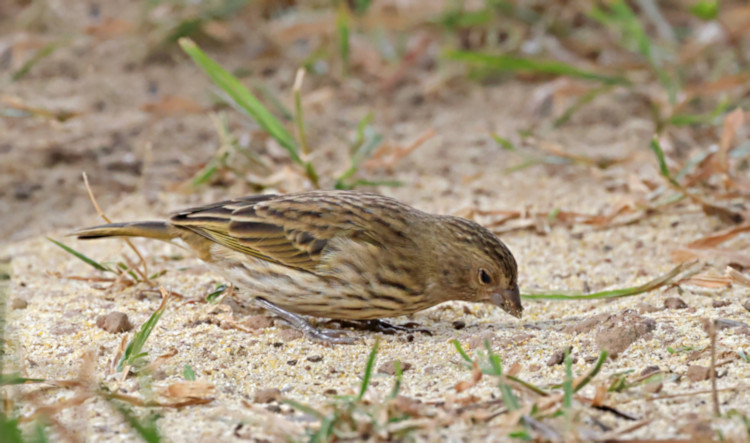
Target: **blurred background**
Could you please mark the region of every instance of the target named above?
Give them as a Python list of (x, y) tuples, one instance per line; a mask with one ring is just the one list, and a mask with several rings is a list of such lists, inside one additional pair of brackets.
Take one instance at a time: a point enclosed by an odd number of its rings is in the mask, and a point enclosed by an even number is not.
[[(747, 121), (750, 102), (750, 3), (746, 0), (352, 0), (348, 1), (178, 0), (0, 0), (0, 301), (9, 299), (7, 341), (0, 326), (1, 385), (32, 381), (14, 375), (60, 381), (63, 390), (28, 383), (9, 393), (0, 422), (0, 441), (19, 417), (44, 441), (45, 415), (58, 435), (105, 442), (152, 430), (150, 441), (159, 441), (157, 425), (173, 441), (256, 438), (255, 421), (269, 435), (302, 436), (305, 427), (352, 440), (410, 438), (412, 430), (480, 441), (508, 438), (577, 441), (692, 436), (691, 441), (747, 441), (750, 284), (750, 145)], [(181, 208), (260, 192), (294, 192), (322, 188), (376, 190), (424, 210), (472, 218), (501, 236), (518, 261), (525, 317), (519, 322), (488, 306), (450, 302), (410, 318), (436, 333), (383, 337), (382, 355), (397, 381), (387, 401), (363, 397), (370, 375), (361, 375), (377, 333), (350, 347), (320, 348), (251, 308), (242, 294), (179, 250), (158, 242), (134, 240), (137, 255), (118, 242), (79, 242), (63, 236), (75, 228), (101, 223), (84, 184), (84, 172), (103, 211), (114, 221), (159, 218)], [(110, 392), (137, 405), (149, 404), (156, 390), (143, 383), (153, 364), (155, 387), (195, 381), (217, 391), (199, 408), (137, 408), (148, 427), (129, 431)], [(137, 378), (113, 372), (126, 343), (120, 332), (141, 323), (129, 361), (154, 359)], [(311, 405), (338, 405), (332, 412), (296, 415), (288, 404), (265, 404), (282, 396)], [(603, 368), (583, 400), (573, 396), (573, 375), (594, 374)], [(455, 338), (478, 360), (498, 351), (498, 358), (468, 367), (450, 343)], [(512, 389), (506, 385), (510, 373), (547, 390)], [(396, 360), (415, 366), (405, 376), (401, 398)], [(154, 284), (178, 296), (155, 329), (167, 305)], [(106, 328), (107, 318), (125, 320), (123, 327)], [(622, 353), (605, 363), (601, 348)], [(513, 391), (524, 402), (512, 408)], [(361, 384), (361, 396), (345, 396)], [(392, 384), (379, 379), (381, 393)]]
[(102, 206), (119, 218), (162, 214), (185, 205), (256, 192), (288, 192), (317, 188), (374, 188), (430, 209), (471, 215), (474, 208), (505, 210), (532, 205), (548, 212), (557, 208), (580, 209), (581, 194), (558, 193), (556, 183), (578, 183), (572, 189), (606, 193), (655, 189), (660, 164), (648, 145), (657, 134), (667, 170), (697, 177), (689, 183), (711, 193), (728, 183), (707, 180), (705, 158), (732, 150), (733, 177), (746, 176), (749, 148), (740, 122), (731, 123), (739, 136), (721, 145), (726, 115), (749, 102), (750, 4), (741, 0), (483, 1), (382, 0), (318, 1), (180, 0), (112, 2), (88, 0), (4, 0), (0, 7), (0, 239), (17, 240), (91, 220), (94, 214), (80, 176), (85, 171)]

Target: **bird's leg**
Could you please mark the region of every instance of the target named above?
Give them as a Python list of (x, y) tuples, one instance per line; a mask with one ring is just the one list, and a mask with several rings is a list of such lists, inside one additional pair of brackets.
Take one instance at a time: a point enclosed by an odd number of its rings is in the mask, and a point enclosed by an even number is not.
[(382, 333), (390, 335), (400, 332), (419, 332), (431, 336), (433, 335), (431, 331), (425, 328), (421, 328), (417, 323), (409, 323), (402, 325), (396, 325), (377, 319), (372, 320), (350, 321), (333, 320), (343, 327), (351, 327), (356, 329)]
[(302, 316), (288, 311), (262, 298), (255, 297), (254, 301), (256, 304), (278, 316), (295, 328), (312, 338), (324, 342), (334, 344), (350, 344), (357, 340), (347, 336), (341, 332), (332, 330), (315, 328)]

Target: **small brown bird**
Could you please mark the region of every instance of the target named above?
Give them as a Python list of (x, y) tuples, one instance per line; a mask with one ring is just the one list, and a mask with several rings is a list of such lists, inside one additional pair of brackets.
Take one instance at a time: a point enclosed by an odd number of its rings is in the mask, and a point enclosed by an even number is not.
[(259, 304), (316, 339), (336, 343), (352, 341), (330, 330), (316, 329), (305, 320), (304, 315), (341, 320), (370, 321), (372, 325), (387, 328), (392, 326), (374, 319), (410, 314), (450, 300), (481, 302), (489, 301), (519, 319), (523, 310), (517, 284), (517, 265), (511, 251), (490, 231), (474, 222), (458, 217), (425, 213), (383, 195), (350, 191), (314, 191), (287, 195), (258, 195), (220, 202), (177, 212), (166, 221), (152, 221), (117, 223), (82, 229), (72, 234), (82, 239), (116, 236), (130, 236), (183, 241), (208, 263)]

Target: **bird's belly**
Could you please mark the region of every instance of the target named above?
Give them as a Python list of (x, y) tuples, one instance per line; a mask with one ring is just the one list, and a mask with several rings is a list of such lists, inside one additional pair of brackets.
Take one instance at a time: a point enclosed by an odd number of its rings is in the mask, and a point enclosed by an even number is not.
[(417, 294), (404, 295), (388, 287), (382, 287), (362, 274), (348, 278), (323, 276), (247, 256), (235, 257), (225, 255), (220, 263), (214, 259), (213, 268), (234, 284), (241, 291), (252, 297), (260, 297), (283, 309), (297, 314), (345, 320), (363, 320), (406, 315), (428, 308), (436, 304)]

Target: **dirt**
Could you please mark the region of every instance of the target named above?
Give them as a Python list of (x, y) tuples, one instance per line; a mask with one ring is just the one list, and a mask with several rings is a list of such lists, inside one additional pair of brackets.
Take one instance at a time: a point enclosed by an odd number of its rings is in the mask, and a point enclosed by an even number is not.
[[(0, 72), (5, 78), (29, 56), (23, 52), (67, 35), (69, 40), (19, 81), (3, 85), (2, 95), (30, 107), (75, 114), (64, 122), (42, 116), (0, 119), (0, 259), (10, 260), (12, 310), (7, 310), (5, 371), (16, 370), (26, 377), (69, 381), (80, 376), (87, 353), (93, 353), (93, 378), (117, 385), (109, 366), (127, 328), (99, 328), (97, 318), (117, 311), (138, 328), (160, 304), (160, 296), (143, 283), (128, 287), (70, 277), (105, 277), (45, 239), (53, 237), (104, 263), (137, 258), (120, 241), (79, 242), (64, 236), (77, 227), (100, 223), (80, 178), (86, 171), (100, 205), (112, 220), (156, 219), (183, 207), (256, 192), (244, 182), (227, 175), (219, 185), (191, 187), (188, 181), (220, 147), (209, 112), (220, 109), (211, 98), (212, 83), (177, 48), (160, 57), (149, 57), (152, 47), (133, 29), (110, 35), (83, 32), (111, 16), (136, 24), (138, 8), (118, 9), (103, 3), (94, 18), (83, 2), (48, 2), (58, 25), (52, 31), (22, 32), (6, 21), (0, 29), (0, 53), (14, 47), (10, 61)], [(565, 365), (546, 363), (562, 349), (571, 345), (574, 375), (587, 373), (605, 341), (627, 338), (596, 379), (603, 385), (613, 375), (657, 366), (665, 376), (659, 393), (642, 393), (638, 388), (608, 395), (606, 402), (646, 425), (618, 437), (669, 438), (690, 436), (695, 414), (711, 418), (709, 352), (690, 362), (682, 349), (704, 349), (710, 341), (700, 319), (719, 318), (748, 323), (747, 287), (708, 289), (688, 285), (655, 290), (634, 297), (594, 301), (526, 301), (524, 317), (518, 321), (493, 307), (452, 302), (391, 322), (415, 322), (433, 333), (388, 335), (349, 330), (345, 333), (361, 338), (355, 345), (329, 347), (306, 338), (279, 321), (272, 321), (237, 292), (216, 307), (204, 301), (222, 279), (179, 248), (157, 242), (135, 240), (151, 271), (166, 270), (154, 283), (183, 296), (171, 301), (146, 345), (150, 360), (176, 351), (159, 366), (161, 379), (153, 381), (154, 392), (183, 380), (186, 365), (192, 367), (198, 380), (214, 385), (213, 401), (203, 405), (160, 409), (159, 430), (172, 441), (234, 440), (275, 436), (273, 428), (296, 429), (305, 424), (287, 405), (254, 406), (245, 401), (272, 402), (282, 396), (308, 405), (324, 405), (331, 393), (352, 394), (357, 391), (370, 348), (380, 340), (379, 367), (389, 366), (373, 376), (376, 395), (387, 395), (394, 379), (394, 360), (411, 365), (403, 375), (402, 395), (423, 402), (459, 402), (471, 395), (482, 401), (498, 396), (497, 384), (487, 376), (466, 392), (456, 393), (455, 385), (471, 377), (450, 341), (457, 340), (473, 355), (489, 341), (506, 366), (521, 365), (517, 376), (540, 386), (562, 382)], [(557, 209), (603, 215), (616, 204), (631, 199), (633, 178), (660, 181), (649, 143), (654, 129), (646, 111), (618, 92), (597, 99), (546, 138), (574, 155), (624, 157), (627, 161), (604, 170), (584, 165), (542, 165), (507, 174), (505, 169), (522, 161), (492, 141), (492, 132), (523, 146), (517, 131), (540, 124), (543, 119), (528, 102), (544, 85), (508, 79), (483, 85), (466, 81), (436, 90), (417, 81), (435, 68), (417, 66), (412, 76), (392, 94), (379, 93), (374, 78), (307, 76), (304, 87), (306, 120), (313, 156), (326, 188), (347, 168), (346, 143), (368, 111), (387, 142), (404, 147), (432, 128), (436, 135), (394, 165), (366, 169), (367, 178), (400, 180), (401, 187), (377, 186), (376, 190), (433, 213), (467, 214), (467, 209), (549, 211)], [(628, 225), (611, 227), (553, 226), (542, 234), (528, 229), (502, 234), (519, 263), (521, 292), (548, 290), (596, 291), (641, 284), (673, 268), (670, 251), (727, 226), (693, 205), (687, 203)], [(87, 441), (130, 441), (134, 433), (104, 400), (93, 399), (56, 415), (62, 424)], [(750, 414), (750, 364), (737, 357), (717, 368), (721, 410)], [(290, 169), (279, 146), (261, 137), (254, 122), (227, 108), (229, 127), (281, 171)], [(291, 87), (297, 63), (292, 57), (280, 57), (272, 70), (258, 77), (291, 107)], [(251, 41), (204, 48), (228, 68), (253, 67), (250, 56), (262, 43)], [(731, 356), (748, 347), (747, 329), (731, 327), (717, 330), (717, 352)], [(456, 439), (493, 435), (492, 424), (471, 426), (458, 420), (431, 434)], [(738, 417), (712, 418), (707, 435), (719, 432), (728, 440), (741, 441), (748, 431)], [(291, 172), (268, 179), (268, 191), (289, 192), (311, 188), (303, 175)], [(626, 429), (634, 422), (602, 411), (593, 413), (609, 430)], [(69, 389), (46, 389), (35, 401), (51, 403), (74, 396)], [(133, 376), (118, 385), (128, 394), (139, 395), (139, 380)], [(28, 385), (8, 389), (12, 397), (37, 388)], [(708, 261), (708, 267), (722, 273), (726, 262)], [(580, 330), (575, 328), (593, 317), (603, 320)], [(580, 392), (591, 399), (597, 382)], [(163, 105), (168, 97), (180, 97), (177, 106)], [(496, 218), (478, 215), (475, 220), (488, 224)], [(736, 241), (747, 245), (747, 232)]]

